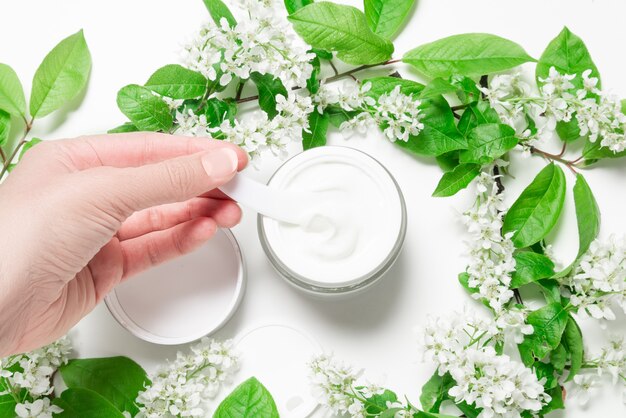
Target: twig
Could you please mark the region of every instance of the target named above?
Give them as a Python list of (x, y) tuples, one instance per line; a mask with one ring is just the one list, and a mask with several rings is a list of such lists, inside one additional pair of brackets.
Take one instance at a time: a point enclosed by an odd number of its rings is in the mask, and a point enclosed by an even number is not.
[(325, 79), (325, 82), (332, 82), (340, 78), (351, 75), (355, 73), (366, 69), (393, 64), (401, 61), (399, 58), (394, 60), (389, 60), (383, 63), (375, 64), (363, 65), (350, 70)]
[(337, 69), (332, 60), (333, 59), (329, 60), (329, 63), (334, 72), (334, 74), (335, 76), (339, 74), (339, 73)]
[(530, 152), (534, 154), (538, 154), (550, 160), (559, 162), (565, 165), (571, 170), (573, 174), (577, 175), (578, 173), (574, 167), (578, 160), (574, 161), (568, 160), (562, 158), (564, 151), (560, 154), (552, 154), (534, 147), (530, 147)]
[[(382, 66), (389, 65), (395, 63), (400, 62), (399, 58), (394, 60), (390, 60), (382, 63), (377, 64), (365, 65), (360, 66), (342, 73), (339, 73), (335, 75), (322, 80), (322, 83), (330, 83), (338, 80), (344, 77), (350, 77), (357, 80), (353, 75), (355, 73), (367, 69)], [(243, 103), (253, 101), (259, 98), (258, 94), (253, 96), (246, 97), (244, 98), (240, 98), (235, 101), (238, 103)], [(298, 90), (302, 89), (302, 87), (295, 87), (291, 90)]]
[(27, 142), (26, 138), (31, 129), (33, 124), (34, 118), (32, 118), (29, 122), (24, 116), (24, 120), (26, 124), (25, 131), (22, 137), (9, 157), (5, 159), (4, 164), (0, 173), (0, 180), (3, 178), (12, 162), (15, 158), (21, 149)]
[(235, 100), (239, 100), (241, 97), (242, 92), (245, 84), (246, 80), (240, 80), (239, 84), (238, 85), (236, 93)]
[(6, 160), (6, 156), (4, 152), (0, 146), (0, 156), (2, 159), (3, 164)]

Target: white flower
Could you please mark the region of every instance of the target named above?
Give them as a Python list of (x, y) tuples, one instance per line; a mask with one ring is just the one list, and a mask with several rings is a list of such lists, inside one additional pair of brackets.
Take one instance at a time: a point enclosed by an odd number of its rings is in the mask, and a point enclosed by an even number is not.
[(554, 133), (557, 122), (570, 122), (575, 115), (582, 136), (588, 136), (591, 143), (600, 139), (600, 145), (616, 153), (626, 150), (626, 140), (625, 131), (626, 117), (621, 110), (621, 102), (616, 96), (600, 91), (597, 87), (599, 80), (591, 75), (590, 69), (584, 71), (581, 76), (582, 88), (576, 90), (573, 82), (577, 75), (560, 73), (551, 66), (548, 77), (538, 79), (543, 84), (540, 88), (540, 96), (532, 96), (527, 85), (519, 80), (519, 75), (497, 75), (493, 77), (488, 88), (479, 87), (503, 122), (515, 128), (518, 136), (527, 147), (536, 140), (547, 138)]
[(16, 405), (15, 410), (16, 415), (20, 418), (52, 418), (53, 414), (57, 414), (63, 412), (63, 409), (55, 405), (51, 405), (49, 398), (41, 398), (33, 401), (34, 402), (25, 401)]
[(236, 77), (246, 80), (252, 72), (271, 74), (280, 79), (287, 89), (294, 87), (304, 87), (312, 72), (312, 67), (309, 62), (315, 55), (307, 52), (310, 48), (295, 32), (286, 18), (286, 14), (277, 1), (262, 1), (250, 0), (237, 4), (243, 11), (239, 15), (235, 26), (231, 28), (226, 20), (222, 19), (220, 25), (208, 24), (202, 28), (196, 38), (185, 47), (183, 61), (188, 68), (198, 71), (211, 80), (218, 80), (223, 87)]
[(337, 105), (347, 112), (353, 112), (350, 118), (341, 124), (340, 128), (345, 137), (350, 137), (355, 131), (362, 134), (377, 125), (381, 127), (386, 137), (392, 142), (399, 140), (406, 142), (410, 136), (417, 136), (425, 126), (422, 122), (423, 115), (420, 109), (421, 101), (414, 99), (412, 95), (404, 95), (398, 86), (389, 92), (381, 94), (377, 100), (368, 95), (372, 84), (368, 82), (361, 85), (351, 80), (345, 80), (341, 87), (334, 89), (328, 84), (322, 85), (319, 90), (313, 98), (317, 111), (321, 113), (328, 105)]
[(176, 360), (159, 370), (151, 378), (152, 384), (138, 395), (137, 402), (140, 406), (140, 412), (139, 417), (154, 418), (171, 415), (176, 416), (200, 418), (208, 415), (209, 402), (214, 398), (223, 384), (229, 381), (238, 368), (238, 355), (234, 353), (231, 341), (220, 342), (204, 337), (200, 342), (191, 347), (191, 352), (187, 354), (178, 353)]
[[(0, 361), (0, 377), (7, 379), (11, 387), (18, 393), (24, 388), (32, 398), (36, 398), (50, 394), (54, 389), (51, 383), (51, 377), (58, 367), (66, 363), (71, 350), (70, 343), (66, 336), (51, 344), (28, 353), (9, 357)], [(10, 371), (7, 369), (18, 366), (16, 371)]]
[(524, 341), (524, 336), (532, 334), (534, 331), (532, 325), (526, 324), (527, 311), (514, 307), (513, 308), (499, 312), (496, 318), (496, 324), (499, 329), (503, 330), (504, 335), (510, 337), (516, 344), (520, 344)]
[(481, 319), (467, 311), (461, 314), (457, 313), (449, 316), (432, 319), (424, 329), (422, 344), (426, 360), (434, 362), (440, 375), (450, 373), (456, 384), (450, 389), (449, 394), (457, 403), (463, 401), (482, 409), (479, 418), (497, 418), (520, 417), (522, 411), (538, 412), (551, 398), (545, 393), (543, 386), (531, 369), (505, 355), (497, 355), (494, 345), (500, 331), (492, 321)]
[(329, 410), (338, 415), (345, 414), (349, 414), (352, 416), (358, 416), (363, 410), (363, 404), (352, 396), (353, 392), (353, 386), (357, 379), (358, 374), (353, 371), (351, 367), (338, 361), (327, 355), (323, 354), (315, 358), (308, 364), (311, 371), (311, 382), (313, 386), (313, 392), (319, 400), (320, 404), (326, 406)]
[(579, 311), (587, 314), (597, 319), (603, 319), (612, 320), (616, 318), (612, 309), (615, 305), (620, 306), (626, 313), (626, 238), (618, 238), (612, 236), (606, 241), (594, 240), (589, 249), (583, 256), (570, 277), (564, 279), (564, 283), (569, 287), (572, 293), (571, 302)]
[(502, 236), (501, 232), (505, 207), (502, 196), (498, 191), (498, 187), (495, 176), (484, 170), (476, 181), (477, 197), (474, 206), (463, 214), (463, 219), (471, 238), (467, 245), (469, 250), (469, 264), (467, 270), (469, 277), (468, 286), (479, 290), (472, 296), (485, 299), (496, 312), (500, 312), (513, 297), (513, 293), (509, 287), (511, 275), (515, 269), (515, 261), (513, 257), (514, 246), (510, 234)]
[(572, 388), (569, 393), (572, 398), (577, 398), (579, 404), (582, 406), (586, 405), (589, 400), (591, 394), (598, 383), (598, 376), (591, 374), (578, 374), (574, 376)]

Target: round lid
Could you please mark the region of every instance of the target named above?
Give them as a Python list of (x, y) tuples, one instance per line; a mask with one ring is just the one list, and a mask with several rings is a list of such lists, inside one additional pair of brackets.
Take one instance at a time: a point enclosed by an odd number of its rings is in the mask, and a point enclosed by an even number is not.
[(116, 320), (125, 328), (136, 336), (146, 341), (167, 345), (181, 344), (193, 341), (214, 332), (224, 325), (236, 310), (244, 292), (245, 270), (242, 255), (238, 244), (231, 231), (222, 229), (217, 231), (214, 237), (196, 251), (147, 271), (117, 286), (105, 299), (107, 307)]
[(241, 353), (241, 368), (237, 375), (237, 383), (254, 376), (267, 388), (272, 395), (276, 403), (280, 417), (285, 418), (307, 418), (316, 410), (318, 403), (312, 394), (309, 378), (310, 373), (307, 365), (314, 357), (322, 352), (321, 346), (311, 337), (302, 331), (287, 325), (272, 324), (259, 326), (243, 332), (235, 340), (236, 349)]

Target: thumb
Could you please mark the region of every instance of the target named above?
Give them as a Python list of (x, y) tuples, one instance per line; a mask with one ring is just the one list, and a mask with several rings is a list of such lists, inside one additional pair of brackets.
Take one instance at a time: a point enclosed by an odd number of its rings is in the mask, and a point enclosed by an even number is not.
[(136, 211), (159, 205), (183, 201), (190, 199), (222, 185), (232, 179), (237, 172), (238, 164), (238, 157), (235, 151), (227, 147), (220, 147), (208, 151), (171, 159), (138, 167), (112, 169), (114, 175), (107, 174), (104, 181), (106, 189), (104, 195), (109, 197), (109, 207), (119, 213), (124, 218)]

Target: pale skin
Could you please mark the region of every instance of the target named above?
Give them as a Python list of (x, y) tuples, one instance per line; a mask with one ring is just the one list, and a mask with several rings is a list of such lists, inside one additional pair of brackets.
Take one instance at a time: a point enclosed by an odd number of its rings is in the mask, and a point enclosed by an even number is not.
[(0, 358), (38, 348), (59, 338), (87, 314), (119, 283), (144, 270), (194, 250), (210, 239), (219, 227), (232, 227), (240, 221), (241, 209), (217, 189), (247, 165), (247, 156), (241, 149), (228, 143), (200, 138), (189, 138), (150, 133), (132, 133), (115, 135), (93, 136), (40, 143), (27, 152), (16, 168), (0, 186)]

